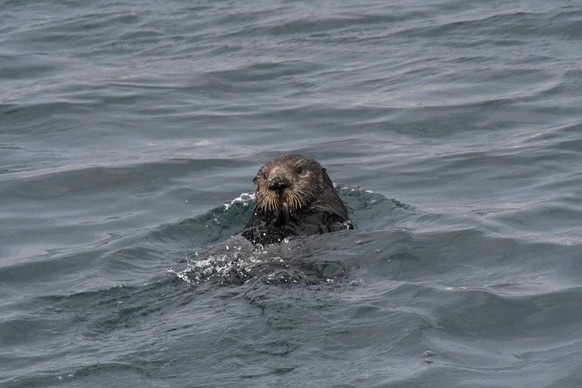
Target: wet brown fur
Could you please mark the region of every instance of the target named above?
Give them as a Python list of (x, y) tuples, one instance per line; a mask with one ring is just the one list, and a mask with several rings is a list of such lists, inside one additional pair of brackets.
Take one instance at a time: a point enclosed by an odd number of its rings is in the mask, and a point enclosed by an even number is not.
[[(265, 236), (272, 234), (280, 240), (280, 236), (323, 233), (335, 230), (353, 228), (349, 222), (345, 206), (339, 197), (325, 169), (315, 160), (298, 154), (288, 154), (275, 159), (262, 166), (253, 180), (256, 186), (256, 205), (252, 216), (245, 228), (244, 236), (255, 242), (258, 235)], [(253, 231), (252, 228), (261, 228), (261, 231)]]

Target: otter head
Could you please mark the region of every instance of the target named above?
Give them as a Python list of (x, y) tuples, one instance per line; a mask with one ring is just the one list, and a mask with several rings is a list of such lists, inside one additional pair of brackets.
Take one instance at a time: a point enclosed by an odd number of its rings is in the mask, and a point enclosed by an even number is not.
[(281, 210), (287, 214), (298, 211), (310, 205), (319, 195), (327, 182), (325, 170), (316, 160), (299, 155), (291, 154), (275, 159), (262, 166), (253, 181), (256, 185), (256, 205), (266, 213), (274, 213)]

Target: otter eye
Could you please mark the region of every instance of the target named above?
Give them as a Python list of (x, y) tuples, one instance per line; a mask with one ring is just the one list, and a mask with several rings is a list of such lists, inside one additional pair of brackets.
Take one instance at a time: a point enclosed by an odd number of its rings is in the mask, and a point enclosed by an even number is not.
[(304, 167), (302, 166), (297, 166), (295, 169), (295, 173), (299, 175), (301, 175), (305, 173), (306, 171)]
[(265, 169), (261, 168), (253, 179), (253, 183), (257, 184), (256, 183), (260, 180), (258, 179), (262, 179), (266, 180), (267, 179), (267, 175), (264, 170)]

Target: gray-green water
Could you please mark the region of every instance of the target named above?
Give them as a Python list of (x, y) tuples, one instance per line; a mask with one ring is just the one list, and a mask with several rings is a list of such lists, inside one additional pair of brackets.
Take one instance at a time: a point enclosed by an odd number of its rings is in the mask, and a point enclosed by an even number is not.
[[(582, 384), (582, 7), (578, 1), (355, 1), (351, 2), (265, 1), (22, 2), (0, 0), (0, 387), (574, 387)], [(249, 207), (235, 198), (254, 189), (251, 180), (261, 163), (288, 150), (316, 157), (339, 185), (359, 229), (306, 239), (290, 250), (274, 250), (264, 255), (298, 276), (288, 283), (265, 270), (241, 284), (221, 279), (221, 256), (205, 254), (206, 249), (222, 249), (248, 218)]]

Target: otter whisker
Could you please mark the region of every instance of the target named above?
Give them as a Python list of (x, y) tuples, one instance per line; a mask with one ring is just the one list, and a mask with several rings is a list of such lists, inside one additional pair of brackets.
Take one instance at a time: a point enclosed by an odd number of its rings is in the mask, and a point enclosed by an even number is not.
[(290, 194), (290, 201), (295, 209), (300, 209), (306, 206), (307, 204), (313, 200), (313, 198), (311, 194), (302, 189), (298, 189)]

